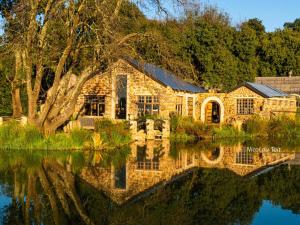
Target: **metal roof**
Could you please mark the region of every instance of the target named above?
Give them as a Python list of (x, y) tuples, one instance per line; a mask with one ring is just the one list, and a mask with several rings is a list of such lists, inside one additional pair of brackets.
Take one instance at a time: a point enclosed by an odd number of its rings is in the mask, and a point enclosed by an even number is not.
[(167, 86), (169, 86), (173, 89), (179, 91), (185, 91), (195, 93), (204, 93), (207, 91), (202, 87), (200, 87), (189, 83), (182, 80), (172, 73), (156, 66), (152, 64), (145, 63), (141, 63), (135, 59), (129, 58), (124, 59), (131, 65), (140, 71), (147, 74), (149, 76), (153, 79)]
[(268, 85), (260, 84), (256, 83), (246, 82), (245, 85), (247, 87), (258, 94), (262, 96), (267, 98), (278, 97), (285, 97), (289, 96), (288, 94), (281, 91)]

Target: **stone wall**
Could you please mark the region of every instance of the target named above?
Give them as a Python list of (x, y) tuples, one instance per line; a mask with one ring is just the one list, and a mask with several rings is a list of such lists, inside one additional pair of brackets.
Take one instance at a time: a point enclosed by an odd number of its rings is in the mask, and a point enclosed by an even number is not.
[(199, 112), (195, 106), (198, 95), (196, 94), (183, 92), (174, 90), (149, 77), (149, 76), (139, 71), (123, 60), (120, 60), (114, 64), (110, 71), (102, 75), (98, 75), (91, 79), (84, 85), (82, 93), (79, 98), (76, 110), (76, 114), (83, 114), (84, 95), (105, 95), (105, 117), (113, 119), (115, 118), (115, 107), (117, 103), (116, 90), (116, 75), (127, 75), (127, 119), (136, 119), (138, 116), (137, 100), (139, 95), (146, 96), (146, 95), (159, 96), (160, 110), (159, 116), (164, 119), (169, 118), (169, 114), (176, 111), (176, 96), (183, 96), (183, 116), (187, 116), (187, 98), (192, 96), (194, 104), (194, 116), (196, 119)]
[(202, 93), (196, 94), (173, 90), (172, 88), (164, 85), (138, 70), (123, 60), (118, 60), (112, 67), (108, 73), (98, 75), (86, 82), (83, 88), (82, 94), (80, 95), (76, 109), (76, 115), (80, 114), (83, 115), (84, 95), (105, 95), (105, 112), (104, 117), (108, 118), (115, 119), (117, 99), (116, 94), (116, 77), (119, 75), (127, 75), (127, 119), (136, 119), (138, 116), (138, 108), (137, 106), (138, 96), (158, 96), (160, 104), (160, 109), (159, 116), (164, 119), (168, 119), (170, 114), (176, 111), (176, 96), (183, 96), (182, 109), (182, 116), (188, 116), (188, 101), (189, 96), (193, 98), (193, 119), (205, 121), (205, 105), (208, 99), (216, 99), (220, 101), (222, 116), (221, 123), (234, 123), (237, 121), (244, 121), (253, 115), (237, 115), (237, 98), (254, 98), (254, 114), (262, 117), (268, 119), (272, 116), (285, 114), (295, 116), (296, 108), (296, 97), (284, 98), (264, 98), (251, 90), (243, 86), (229, 93)]
[[(224, 118), (222, 122), (232, 124), (238, 121), (244, 121), (254, 116), (253, 114), (249, 115), (237, 115), (237, 99), (242, 98), (250, 98), (254, 99), (254, 114), (266, 119), (270, 119), (272, 116), (283, 115), (287, 115), (293, 117), (295, 117), (297, 109), (296, 104), (296, 98), (292, 96), (293, 97), (275, 98), (265, 98), (259, 95), (246, 87), (243, 86), (229, 93), (211, 93), (199, 94), (198, 99), (198, 105), (199, 109), (207, 99), (211, 99), (215, 98), (219, 99), (222, 103), (224, 108)], [(201, 118), (201, 111), (200, 113), (200, 120)], [(205, 105), (204, 107), (205, 111)]]

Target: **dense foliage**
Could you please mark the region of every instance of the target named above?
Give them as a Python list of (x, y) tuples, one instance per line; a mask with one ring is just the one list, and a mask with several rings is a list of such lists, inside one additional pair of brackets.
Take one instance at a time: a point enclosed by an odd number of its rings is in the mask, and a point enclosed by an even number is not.
[[(252, 81), (258, 76), (285, 76), (289, 74), (300, 75), (300, 24), (298, 18), (293, 22), (287, 22), (282, 29), (271, 32), (267, 32), (259, 19), (250, 19), (236, 26), (231, 24), (229, 16), (215, 8), (209, 7), (187, 12), (178, 19), (155, 20), (146, 18), (138, 7), (132, 3), (126, 3), (120, 10), (120, 17), (115, 29), (118, 35), (123, 36), (134, 34), (139, 34), (129, 41), (128, 45), (132, 51), (124, 51), (119, 48), (112, 51), (117, 53), (109, 60), (100, 60), (101, 68), (106, 68), (108, 63), (123, 55), (129, 55), (160, 66), (170, 70), (187, 80), (216, 90), (227, 91), (245, 81)], [(13, 72), (2, 66), (0, 73), (1, 78), (0, 95), (0, 115), (11, 114), (10, 85), (6, 78)], [(42, 85), (41, 94), (45, 93), (53, 83), (53, 70), (45, 69)], [(45, 53), (45, 58), (49, 58), (47, 67), (52, 68), (58, 59), (52, 55), (57, 52), (60, 57), (62, 43), (57, 43), (58, 48)], [(90, 63), (89, 53), (85, 52), (81, 56), (78, 64), (75, 64), (75, 71)], [(61, 41), (57, 36), (64, 34), (58, 24), (54, 23), (52, 29), (58, 32), (46, 37), (50, 40)], [(7, 65), (6, 59), (2, 56), (0, 65)], [(4, 32), (7, 41), (9, 42), (10, 33)], [(5, 9), (7, 1), (0, 1)], [(104, 43), (111, 42), (105, 39)], [(102, 53), (109, 50), (103, 49)], [(95, 49), (92, 45), (90, 49)]]
[(273, 32), (266, 32), (264, 26), (260, 20), (255, 18), (244, 22), (237, 26), (232, 26), (230, 19), (227, 15), (213, 8), (206, 8), (203, 11), (187, 15), (181, 20), (154, 21), (144, 20), (142, 28), (152, 34), (147, 36), (144, 41), (138, 42), (138, 49), (139, 53), (146, 61), (155, 63), (174, 72), (187, 80), (203, 85), (207, 88), (212, 88), (223, 91), (227, 91), (239, 84), (245, 81), (252, 81), (258, 76), (286, 76), (289, 74), (300, 75), (300, 38), (299, 19), (292, 23), (287, 23), (283, 29), (279, 29)]

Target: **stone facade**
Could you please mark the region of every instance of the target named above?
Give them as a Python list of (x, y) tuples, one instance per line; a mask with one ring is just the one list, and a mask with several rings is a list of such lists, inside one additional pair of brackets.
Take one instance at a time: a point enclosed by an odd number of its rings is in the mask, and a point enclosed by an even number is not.
[[(124, 119), (131, 120), (137, 119), (139, 116), (138, 106), (141, 95), (146, 102), (146, 96), (155, 96), (159, 101), (151, 104), (159, 104), (159, 117), (167, 120), (172, 113), (178, 112), (178, 105), (181, 116), (190, 116), (197, 120), (204, 122), (208, 122), (209, 114), (215, 113), (214, 109), (217, 107), (218, 114), (215, 123), (219, 124), (226, 123), (230, 124), (241, 123), (254, 115), (257, 115), (263, 118), (268, 119), (273, 116), (286, 114), (295, 117), (297, 109), (295, 97), (280, 97), (266, 98), (249, 89), (248, 87), (242, 86), (228, 93), (191, 93), (175, 90), (170, 87), (165, 85), (149, 76), (132, 66), (126, 60), (119, 60), (113, 65), (109, 71), (104, 74), (96, 76), (88, 81), (86, 83), (78, 100), (76, 111), (76, 115), (87, 116), (84, 108), (85, 96), (90, 95), (105, 96), (105, 110), (100, 118), (118, 119), (117, 113), (119, 109), (119, 99), (118, 95), (122, 95), (126, 100), (126, 107), (124, 107)], [(253, 99), (253, 108), (251, 113), (238, 113), (238, 101), (242, 99)], [(120, 76), (126, 77), (126, 81), (122, 90), (122, 94), (117, 94), (121, 92), (119, 87), (120, 83), (118, 80)], [(150, 101), (154, 102), (154, 98)]]
[(114, 64), (110, 71), (102, 75), (98, 75), (86, 82), (83, 88), (82, 94), (80, 95), (76, 109), (76, 114), (84, 115), (84, 108), (83, 110), (84, 100), (86, 95), (100, 95), (105, 96), (105, 112), (103, 117), (108, 118), (115, 119), (118, 101), (117, 93), (118, 91), (116, 81), (119, 75), (124, 75), (127, 77), (126, 88), (126, 119), (134, 119), (138, 118), (138, 96), (157, 96), (159, 100), (159, 118), (168, 119), (170, 114), (176, 112), (176, 96), (182, 96), (182, 116), (188, 116), (188, 98), (192, 99), (193, 106), (192, 115), (195, 119), (200, 116), (196, 114), (199, 113), (196, 109), (195, 105), (196, 105), (198, 95), (197, 94), (173, 90), (173, 89), (155, 80), (136, 69), (124, 60), (120, 60)]
[[(205, 122), (206, 104), (211, 101), (216, 102), (220, 105), (220, 111), (221, 123), (233, 124), (238, 121), (242, 122), (256, 115), (269, 120), (272, 116), (285, 115), (295, 117), (297, 109), (296, 102), (296, 98), (292, 96), (291, 97), (265, 98), (244, 86), (242, 86), (231, 92), (227, 93), (211, 93), (199, 94), (198, 99), (198, 107), (200, 107), (200, 119)], [(237, 99), (253, 99), (253, 113), (249, 114), (242, 115), (238, 114), (237, 105)]]

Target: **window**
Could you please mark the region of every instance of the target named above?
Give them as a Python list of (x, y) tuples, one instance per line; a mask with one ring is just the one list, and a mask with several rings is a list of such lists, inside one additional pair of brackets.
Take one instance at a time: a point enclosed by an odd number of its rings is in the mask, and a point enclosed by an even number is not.
[(86, 95), (85, 98), (85, 102), (84, 106), (85, 110), (85, 115), (92, 116), (103, 116), (105, 112), (105, 96), (101, 95)]
[(182, 168), (183, 166), (183, 160), (181, 152), (180, 151), (176, 159), (175, 160), (175, 168), (178, 169)]
[(136, 169), (139, 170), (147, 170), (158, 171), (160, 167), (159, 161), (159, 157), (155, 157), (155, 148), (154, 151), (154, 155), (152, 159), (150, 158), (148, 158), (147, 147), (146, 145), (142, 146), (137, 146), (137, 152)]
[(176, 96), (176, 111), (177, 115), (182, 115), (183, 101), (183, 97), (181, 96)]
[(236, 154), (236, 162), (237, 164), (252, 165), (254, 161), (253, 158), (253, 153), (251, 152), (245, 151), (247, 150), (243, 150), (237, 153)]
[(160, 109), (159, 100), (158, 96), (138, 96), (138, 114), (139, 116), (150, 115), (158, 115)]
[(193, 162), (193, 155), (188, 153), (187, 154), (187, 166), (191, 165)]
[(188, 116), (194, 117), (193, 116), (193, 97), (188, 97), (187, 103), (188, 111)]
[(237, 99), (237, 114), (240, 115), (246, 115), (253, 114), (254, 112), (254, 100), (252, 99)]

